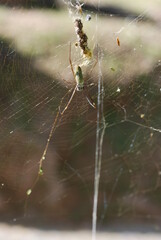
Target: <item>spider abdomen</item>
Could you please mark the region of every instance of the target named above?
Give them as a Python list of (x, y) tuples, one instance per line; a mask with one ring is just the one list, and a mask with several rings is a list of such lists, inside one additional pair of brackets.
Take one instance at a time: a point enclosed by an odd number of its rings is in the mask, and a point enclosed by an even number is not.
[(77, 87), (77, 91), (82, 91), (84, 88), (84, 81), (81, 67), (77, 65), (75, 68), (75, 78)]

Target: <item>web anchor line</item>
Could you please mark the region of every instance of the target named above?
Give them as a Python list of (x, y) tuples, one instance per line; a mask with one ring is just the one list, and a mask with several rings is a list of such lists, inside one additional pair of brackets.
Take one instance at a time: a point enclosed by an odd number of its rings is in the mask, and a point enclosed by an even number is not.
[(97, 217), (98, 203), (99, 189), (100, 177), (101, 171), (102, 157), (103, 143), (104, 135), (106, 127), (105, 119), (104, 114), (104, 108), (103, 104), (104, 96), (104, 88), (102, 75), (101, 66), (101, 61), (99, 55), (98, 57), (98, 66), (99, 70), (98, 79), (98, 87), (97, 106), (97, 119), (96, 138), (96, 142), (95, 161), (95, 167), (94, 186), (94, 190), (93, 205), (92, 224), (92, 240), (95, 240), (96, 238), (97, 224)]

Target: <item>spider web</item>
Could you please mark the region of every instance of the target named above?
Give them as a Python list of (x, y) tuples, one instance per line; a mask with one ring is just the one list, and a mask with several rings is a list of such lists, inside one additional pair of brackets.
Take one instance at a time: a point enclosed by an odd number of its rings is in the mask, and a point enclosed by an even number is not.
[[(93, 53), (93, 61), (88, 65), (82, 67), (83, 75), (90, 95), (97, 104), (97, 110), (93, 109), (89, 104), (83, 92), (76, 92), (69, 107), (59, 120), (50, 142), (43, 168), (43, 174), (36, 183), (30, 196), (26, 195), (27, 190), (31, 189), (37, 178), (40, 160), (54, 120), (59, 109), (63, 110), (67, 103), (75, 86), (75, 82), (69, 65), (69, 41), (72, 45), (71, 53), (73, 66), (83, 63), (79, 48), (74, 46), (77, 39), (75, 32), (73, 19), (79, 16), (75, 1), (62, 1), (63, 10), (58, 13), (53, 10), (13, 8), (6, 5), (0, 8), (2, 20), (0, 26), (1, 41), (0, 46), (0, 71), (1, 75), (0, 92), (0, 157), (0, 213), (2, 221), (16, 222), (20, 223), (31, 222), (38, 218), (38, 223), (45, 222), (52, 225), (62, 223), (91, 224), (93, 206), (94, 184), (94, 173), (98, 173), (101, 165), (100, 180), (98, 195), (97, 223), (99, 228), (106, 226), (113, 221), (127, 222), (132, 221), (148, 222), (153, 223), (159, 227), (161, 208), (160, 202), (161, 170), (160, 162), (161, 150), (160, 145), (161, 135), (161, 66), (160, 45), (161, 33), (159, 29), (160, 21), (157, 10), (160, 5), (159, 1), (138, 7), (130, 5), (128, 9), (121, 7), (117, 1), (110, 2), (113, 6), (108, 14), (106, 1), (86, 1), (82, 7), (83, 13), (82, 19), (84, 32), (88, 35), (88, 43)], [(95, 165), (95, 157), (98, 153), (102, 162)], [(99, 61), (91, 72), (90, 71), (97, 56)], [(87, 21), (90, 13), (91, 20)], [(121, 43), (118, 47), (118, 38)]]

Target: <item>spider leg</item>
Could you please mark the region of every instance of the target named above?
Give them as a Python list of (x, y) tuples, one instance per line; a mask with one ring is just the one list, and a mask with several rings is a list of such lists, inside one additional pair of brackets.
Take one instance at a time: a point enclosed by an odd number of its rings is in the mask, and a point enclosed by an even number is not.
[[(59, 109), (54, 120), (50, 131), (48, 137), (43, 153), (39, 162), (39, 167), (38, 178), (37, 178), (35, 183), (36, 183), (40, 175), (41, 175), (43, 162), (45, 160), (47, 151), (49, 146), (50, 141), (57, 126), (57, 125), (61, 119), (60, 117), (60, 119), (58, 118), (59, 116), (60, 113), (62, 118), (62, 116), (67, 109), (71, 102), (73, 97), (74, 97), (75, 91), (76, 91), (76, 87), (75, 87), (69, 101), (68, 102), (68, 103), (64, 109), (63, 112), (60, 112), (60, 106)], [(64, 97), (68, 94), (64, 94), (66, 95), (62, 98), (60, 105), (62, 104)]]
[(88, 91), (87, 86), (84, 86), (85, 96), (88, 102), (92, 107), (96, 109), (96, 104), (95, 103), (91, 97)]
[[(59, 116), (60, 113), (62, 118), (62, 116), (67, 109), (71, 102), (73, 97), (74, 97), (75, 91), (76, 91), (76, 87), (75, 87), (71, 96), (68, 102), (68, 103), (62, 112), (60, 112), (60, 106), (59, 109), (56, 115), (55, 120), (54, 120), (50, 131), (48, 137), (43, 153), (39, 162), (39, 170), (38, 175), (39, 173), (38, 178), (40, 174), (41, 176), (42, 167), (44, 159), (45, 161), (47, 151), (49, 146), (50, 141), (55, 130), (57, 126), (57, 125), (61, 119), (60, 117), (60, 119), (58, 118)], [(62, 98), (60, 105), (62, 104), (64, 97), (68, 94), (64, 94), (66, 95)]]
[[(61, 115), (63, 115), (65, 111), (66, 111), (70, 104), (75, 94), (77, 87), (77, 85), (74, 89), (72, 94), (67, 104), (62, 112), (61, 113), (60, 111)], [(69, 48), (69, 61), (71, 68), (71, 70), (73, 74), (73, 76), (76, 82), (75, 75), (72, 63), (71, 56), (71, 43), (70, 41)]]
[(71, 43), (70, 41), (69, 48), (69, 61), (71, 68), (71, 70), (73, 74), (74, 79), (75, 79), (75, 75), (72, 63), (71, 56)]
[[(84, 86), (85, 94), (86, 98), (88, 102), (92, 107), (96, 109), (96, 105), (92, 98), (91, 97), (88, 91), (87, 85)], [(90, 71), (89, 70), (89, 74), (90, 76), (92, 72), (96, 65), (97, 65), (98, 61), (98, 51), (97, 54), (97, 58), (96, 58), (94, 63)], [(97, 47), (98, 49), (98, 46)]]
[(58, 121), (59, 123), (58, 119), (59, 115), (59, 111), (58, 111), (54, 120), (50, 131), (48, 137), (45, 147), (45, 148), (42, 155), (40, 160), (39, 163), (39, 170), (38, 174), (40, 174), (37, 176), (41, 175), (42, 167), (44, 159), (45, 161), (47, 151), (49, 146), (50, 141), (55, 130), (57, 126)]
[(94, 60), (94, 63), (90, 71), (89, 70), (89, 74), (90, 76), (92, 72), (96, 66), (98, 62), (98, 54), (97, 52), (97, 56)]
[(75, 94), (77, 87), (78, 86), (76, 86), (73, 91), (71, 96), (67, 104), (62, 112), (59, 113), (62, 115), (63, 115), (65, 111), (66, 111), (70, 104)]

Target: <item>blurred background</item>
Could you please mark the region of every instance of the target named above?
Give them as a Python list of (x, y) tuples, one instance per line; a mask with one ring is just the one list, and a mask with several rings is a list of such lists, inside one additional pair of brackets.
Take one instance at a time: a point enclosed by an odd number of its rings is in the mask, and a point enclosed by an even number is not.
[[(89, 95), (97, 104), (97, 85), (101, 72), (104, 84), (104, 116), (106, 127), (103, 139), (103, 150), (98, 205), (98, 219), (99, 239), (104, 239), (108, 236), (120, 239), (124, 237), (121, 232), (132, 232), (134, 239), (138, 239), (139, 234), (147, 233), (146, 238), (160, 237), (161, 223), (161, 13), (161, 0), (147, 0), (137, 1), (118, 0), (84, 1), (82, 7), (78, 1), (58, 0), (0, 0), (0, 222), (0, 239), (4, 239), (9, 234), (20, 239), (32, 239), (51, 238), (62, 239), (67, 236), (65, 230), (69, 230), (69, 239), (75, 238), (73, 230), (84, 229), (89, 231), (79, 233), (81, 237), (89, 239), (92, 220), (96, 143), (97, 109), (93, 109), (89, 104), (83, 92), (76, 92), (69, 107), (58, 120), (43, 165), (43, 174), (38, 179), (39, 163), (54, 120), (58, 111), (64, 109), (68, 102), (75, 84), (69, 61), (70, 53), (73, 66), (83, 63), (79, 48), (75, 46), (77, 41), (74, 24), (75, 17), (82, 17), (83, 29), (88, 37), (88, 45), (93, 53), (93, 60), (89, 65), (82, 68)], [(100, 64), (95, 64), (98, 59), (97, 52), (101, 53)], [(52, 231), (54, 229), (64, 230), (61, 234)], [(27, 195), (31, 188), (33, 193)], [(42, 230), (31, 230), (35, 227)], [(51, 229), (45, 232), (41, 229)]]

